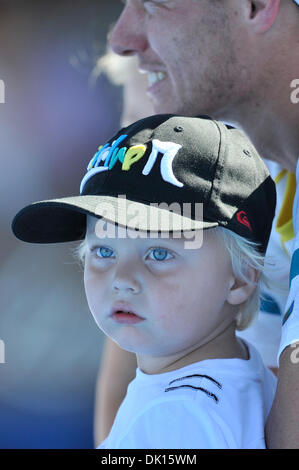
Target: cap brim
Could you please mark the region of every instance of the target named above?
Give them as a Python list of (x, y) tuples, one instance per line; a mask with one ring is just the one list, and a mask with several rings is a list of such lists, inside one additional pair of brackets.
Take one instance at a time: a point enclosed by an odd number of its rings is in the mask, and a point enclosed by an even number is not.
[(31, 243), (57, 243), (74, 241), (84, 239), (86, 230), (86, 215), (91, 215), (134, 230), (164, 232), (181, 231), (201, 229), (216, 227), (218, 223), (199, 220), (193, 220), (183, 215), (155, 206), (130, 200), (122, 196), (108, 196), (104, 195), (96, 196), (84, 195), (36, 202), (27, 206), (17, 213), (12, 222), (12, 231), (17, 238), (23, 241)]

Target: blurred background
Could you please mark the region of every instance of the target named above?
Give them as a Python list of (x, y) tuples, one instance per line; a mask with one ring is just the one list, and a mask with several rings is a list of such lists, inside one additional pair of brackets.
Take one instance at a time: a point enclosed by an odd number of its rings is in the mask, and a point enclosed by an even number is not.
[(83, 272), (71, 255), (72, 244), (34, 245), (23, 243), (13, 237), (10, 227), (11, 221), (18, 210), (34, 201), (78, 194), (81, 179), (85, 173), (86, 167), (97, 148), (119, 128), (122, 105), (122, 87), (112, 85), (104, 74), (90, 87), (90, 76), (98, 57), (105, 53), (107, 33), (121, 10), (123, 4), (116, 0), (34, 0), (0, 0), (0, 78), (5, 84), (5, 103), (0, 105), (1, 202), (0, 207), (1, 242), (0, 263), (0, 338), (5, 344), (5, 363), (0, 363), (0, 448), (93, 448), (93, 419), (95, 386), (104, 338), (98, 329), (88, 309), (83, 287)]

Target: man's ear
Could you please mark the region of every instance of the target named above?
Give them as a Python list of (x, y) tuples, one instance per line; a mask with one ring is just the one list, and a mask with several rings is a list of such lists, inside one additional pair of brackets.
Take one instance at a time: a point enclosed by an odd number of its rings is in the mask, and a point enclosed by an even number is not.
[(248, 2), (250, 10), (248, 20), (250, 21), (251, 27), (253, 27), (256, 33), (264, 33), (270, 29), (274, 23), (277, 17), (280, 5), (280, 0), (250, 0)]
[(240, 279), (236, 279), (236, 278), (232, 281), (230, 289), (226, 301), (232, 305), (239, 305), (245, 302), (251, 295), (255, 289), (260, 275), (260, 272), (255, 269), (251, 267), (248, 267), (248, 277), (251, 282), (250, 284), (247, 282)]

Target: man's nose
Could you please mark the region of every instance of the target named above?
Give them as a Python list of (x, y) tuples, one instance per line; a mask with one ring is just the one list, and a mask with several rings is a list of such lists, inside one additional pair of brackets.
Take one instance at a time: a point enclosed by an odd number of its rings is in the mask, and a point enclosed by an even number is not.
[(117, 22), (108, 36), (109, 45), (116, 54), (123, 56), (129, 56), (144, 52), (147, 49), (148, 45), (145, 29), (144, 18), (144, 10), (141, 4), (139, 4), (128, 1), (123, 10), (122, 13)]

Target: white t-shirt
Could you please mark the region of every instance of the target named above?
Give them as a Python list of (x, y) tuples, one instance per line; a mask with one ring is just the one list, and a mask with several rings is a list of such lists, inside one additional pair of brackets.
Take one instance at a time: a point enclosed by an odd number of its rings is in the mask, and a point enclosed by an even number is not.
[(253, 346), (247, 343), (250, 356), (249, 360), (235, 359), (211, 359), (195, 363), (177, 370), (160, 374), (148, 375), (137, 368), (136, 377), (128, 386), (126, 397), (120, 407), (109, 435), (97, 449), (224, 449), (265, 448), (264, 425), (272, 404), (276, 387), (276, 378), (263, 364), (259, 354)]
[(237, 332), (238, 336), (252, 343), (260, 353), (265, 364), (270, 367), (277, 367), (277, 354), (281, 337), (282, 318), (285, 312), (285, 308), (289, 292), (289, 277), (292, 253), (294, 242), (294, 236), (292, 222), (292, 208), (295, 189), (295, 176), (273, 161), (264, 160), (276, 184), (277, 198), (277, 202), (276, 211), (266, 255), (268, 260), (271, 265), (267, 265), (266, 272), (273, 283), (269, 289), (264, 287), (262, 293), (264, 297), (261, 304), (261, 310), (255, 322), (247, 329), (241, 332)]
[[(299, 324), (299, 187), (296, 187), (294, 200), (292, 209), (289, 205), (288, 201), (286, 201), (286, 205), (292, 212), (293, 220), (292, 229), (295, 236), (292, 251), (292, 256), (289, 280), (290, 288), (289, 294), (282, 321), (282, 335), (277, 358), (278, 364), (280, 360), (280, 355), (285, 348), (291, 344), (295, 348), (290, 357), (291, 362), (298, 363)], [(295, 186), (297, 181), (299, 181), (299, 159), (298, 157), (296, 172), (296, 176), (293, 176), (293, 186)]]

